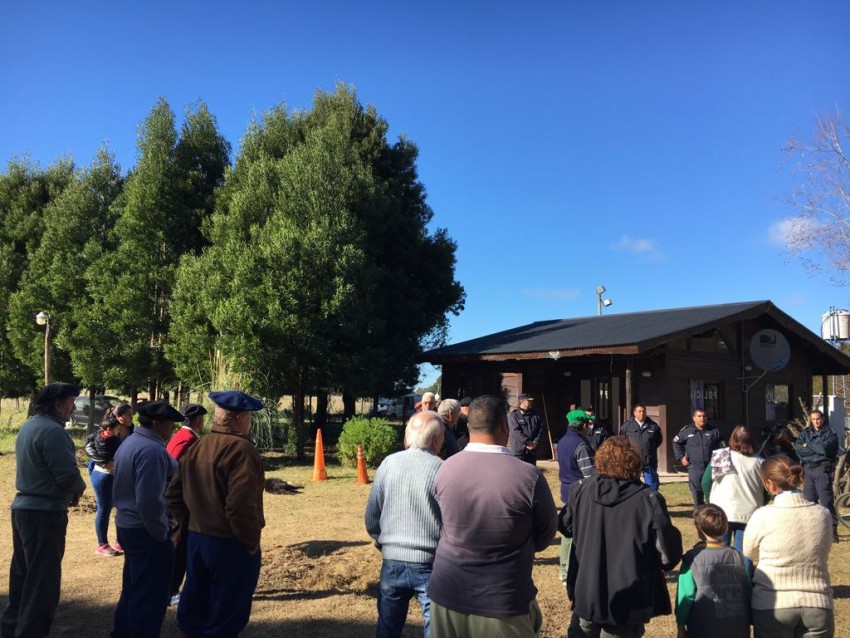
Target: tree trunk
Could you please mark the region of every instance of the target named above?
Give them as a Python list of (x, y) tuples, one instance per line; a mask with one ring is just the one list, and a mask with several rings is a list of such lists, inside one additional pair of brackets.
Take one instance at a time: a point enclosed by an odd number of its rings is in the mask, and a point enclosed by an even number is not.
[(326, 428), (328, 420), (328, 411), (329, 399), (327, 391), (324, 389), (319, 389), (317, 392), (317, 403), (313, 426), (310, 430), (311, 434), (311, 437), (315, 437), (316, 430), (320, 428)]
[(342, 395), (343, 405), (343, 420), (344, 422), (354, 416), (356, 407), (356, 398), (348, 390), (344, 390)]
[(306, 392), (306, 385), (305, 380), (306, 372), (303, 367), (300, 372), (296, 391), (293, 397), (293, 423), (296, 433), (296, 456), (299, 461), (305, 459), (305, 450), (307, 435), (306, 425), (304, 421), (305, 412), (304, 408)]

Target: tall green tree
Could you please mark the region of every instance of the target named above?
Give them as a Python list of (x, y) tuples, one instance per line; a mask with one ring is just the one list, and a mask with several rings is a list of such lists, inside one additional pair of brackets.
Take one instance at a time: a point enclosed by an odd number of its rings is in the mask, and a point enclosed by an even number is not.
[(376, 393), (401, 381), (415, 383), (415, 358), (424, 339), (441, 332), (447, 313), (461, 310), (464, 290), (454, 279), (454, 245), (445, 230), (428, 231), (432, 215), (415, 168), (416, 148), (404, 138), (391, 145), (387, 140), (387, 125), (372, 108), (360, 105), (353, 90), (340, 85), (333, 94), (317, 92), (312, 111), (291, 114), (281, 105), (249, 125), (240, 154), (220, 193), (209, 229), (210, 246), (200, 257), (183, 259), (175, 292), (171, 343), (168, 353), (179, 375), (198, 384), (209, 378), (210, 362), (223, 358), (234, 371), (243, 374), (246, 387), (270, 396), (283, 393), (293, 394), (299, 454), (303, 453), (304, 433), (302, 407), (305, 393), (318, 389), (345, 389), (360, 393)]
[(185, 253), (200, 249), (204, 242), (201, 226), (212, 211), (215, 188), (222, 182), (231, 147), (218, 132), (215, 121), (203, 103), (187, 113), (179, 138), (177, 133), (174, 114), (165, 100), (160, 99), (140, 128), (138, 161), (127, 181), (119, 217), (115, 225), (116, 250), (103, 255), (89, 270), (89, 288), (94, 300), (92, 312), (104, 322), (97, 326), (96, 335), (103, 339), (108, 356), (102, 362), (106, 383), (113, 387), (137, 389), (149, 388), (152, 398), (161, 394), (174, 380), (171, 366), (163, 354), (169, 328), (171, 294), (179, 260)]
[[(6, 172), (0, 175), (0, 325), (4, 328), (0, 333), (0, 396), (19, 396), (31, 393), (42, 378), (42, 359), (24, 361), (15, 350), (6, 329), (10, 316), (10, 298), (18, 288), (31, 259), (38, 249), (45, 231), (45, 209), (64, 192), (74, 180), (74, 165), (70, 159), (62, 158), (44, 170), (26, 161), (13, 160), (9, 163)], [(32, 330), (36, 329), (34, 318), (37, 310), (29, 318)]]
[(80, 170), (75, 179), (62, 193), (45, 207), (43, 212), (44, 230), (41, 241), (29, 261), (18, 288), (9, 301), (8, 335), (18, 357), (34, 370), (40, 370), (43, 353), (43, 329), (34, 323), (33, 316), (41, 310), (50, 313), (53, 334), (52, 355), (52, 378), (59, 380), (81, 380), (85, 386), (104, 386), (102, 371), (98, 366), (85, 365), (89, 358), (83, 353), (100, 350), (96, 339), (89, 342), (80, 335), (93, 332), (97, 324), (97, 317), (91, 317), (92, 299), (87, 287), (86, 270), (109, 250), (114, 249), (109, 240), (117, 215), (113, 205), (121, 192), (123, 181), (120, 169), (109, 150), (101, 149), (88, 169)]

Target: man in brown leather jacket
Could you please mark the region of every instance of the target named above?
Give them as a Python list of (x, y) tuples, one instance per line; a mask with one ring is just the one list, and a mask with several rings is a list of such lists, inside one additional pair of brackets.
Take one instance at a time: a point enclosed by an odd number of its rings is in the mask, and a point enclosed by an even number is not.
[(189, 514), (189, 529), (180, 532), (189, 534), (187, 574), (177, 613), (178, 627), (185, 636), (238, 636), (249, 620), (253, 594), (258, 580), (261, 562), (260, 537), (264, 525), (263, 504), (264, 473), (260, 457), (253, 442), (248, 436), (253, 412), (264, 408), (260, 401), (240, 391), (218, 391), (207, 395), (216, 405), (213, 427), (209, 435), (202, 438), (182, 456), (178, 470), (168, 488), (166, 498), (169, 511), (181, 521)]

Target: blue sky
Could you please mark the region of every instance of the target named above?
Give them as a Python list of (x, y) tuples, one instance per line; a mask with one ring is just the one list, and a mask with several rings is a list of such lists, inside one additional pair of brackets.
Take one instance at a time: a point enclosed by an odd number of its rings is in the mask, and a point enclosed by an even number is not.
[(251, 2), (241, 2), (56, 3), (11, 3), (0, 28), (0, 163), (27, 154), (44, 166), (65, 153), (88, 165), (100, 145), (107, 142), (125, 168), (134, 165), (136, 129), (160, 95), (179, 113), (199, 99), (205, 100), (235, 149), (251, 116), (284, 101), (291, 108), (308, 108), (316, 88), (332, 90), (337, 80), (356, 86), (361, 102), (374, 104), (396, 135), (403, 133), (421, 148), (419, 167), (436, 219), (458, 241), (458, 277), (467, 290), (466, 310), (451, 322), (452, 343), (537, 320), (595, 314), (595, 286), (606, 285), (614, 313), (768, 298), (815, 332), (829, 306), (848, 307), (847, 289), (832, 286), (827, 276), (811, 277), (784, 251), (775, 229), (794, 211), (784, 202), (800, 179), (780, 150), (790, 136), (808, 137), (817, 114), (850, 107), (850, 4), (845, 1), (669, 1), (451, 2)]

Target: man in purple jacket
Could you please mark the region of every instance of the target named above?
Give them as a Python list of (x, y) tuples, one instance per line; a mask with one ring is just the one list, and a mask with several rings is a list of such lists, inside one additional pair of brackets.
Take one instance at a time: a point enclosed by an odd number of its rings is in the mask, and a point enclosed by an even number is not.
[(537, 590), (531, 578), (534, 554), (547, 548), (554, 538), (557, 522), (553, 497), (545, 479), (536, 467), (515, 457), (507, 446), (509, 433), (504, 403), (494, 396), (481, 396), (472, 401), (469, 413), (470, 442), (463, 451), (446, 460), (437, 472), (435, 483), (436, 496), (442, 513), (443, 529), (436, 551), (428, 593), (431, 600), (431, 634), (443, 638), (460, 638), (466, 636), (485, 636), (489, 638), (537, 636), (542, 624), (542, 616), (536, 601)]

